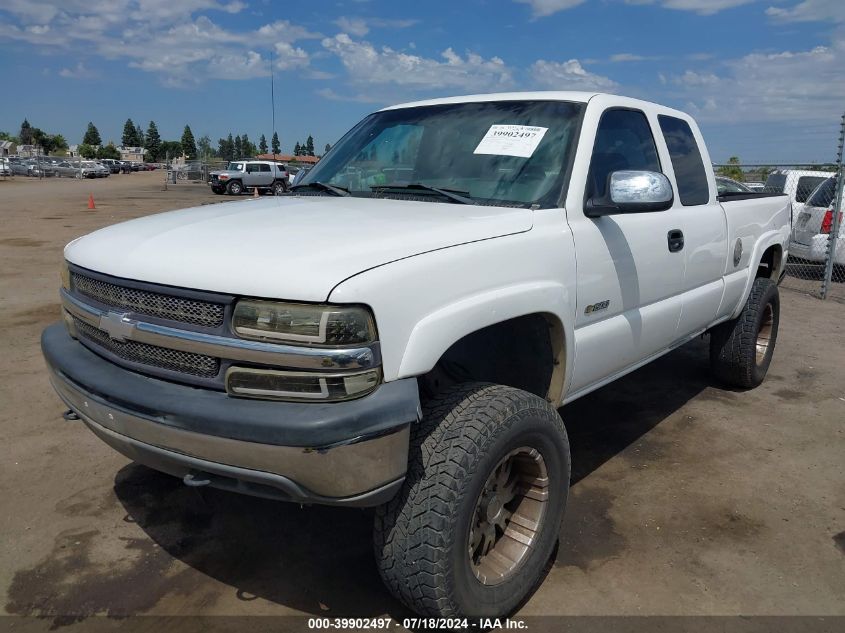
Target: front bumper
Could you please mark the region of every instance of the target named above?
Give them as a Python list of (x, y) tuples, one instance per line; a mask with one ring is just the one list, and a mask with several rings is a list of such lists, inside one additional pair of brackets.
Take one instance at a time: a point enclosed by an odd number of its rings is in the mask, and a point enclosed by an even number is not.
[(416, 380), (402, 380), (384, 384), (373, 393), (361, 399), (337, 403), (292, 403), (237, 399), (220, 392), (171, 383), (117, 367), (71, 338), (62, 323), (47, 327), (42, 336), (42, 347), (54, 388), (65, 403), (101, 439), (130, 459), (184, 479), (190, 485), (206, 485), (256, 495), (304, 503), (359, 506), (375, 506), (391, 498), (402, 484), (407, 466), (410, 425), (421, 418)]

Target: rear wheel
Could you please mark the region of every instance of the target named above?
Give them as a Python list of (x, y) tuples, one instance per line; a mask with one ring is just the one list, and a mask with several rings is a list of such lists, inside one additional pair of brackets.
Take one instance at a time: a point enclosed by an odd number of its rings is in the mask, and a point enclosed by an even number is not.
[(278, 180), (273, 183), (272, 190), (274, 196), (280, 196), (287, 191), (287, 187), (284, 181)]
[(771, 362), (777, 338), (779, 322), (779, 293), (775, 282), (767, 278), (757, 278), (754, 282), (748, 299), (739, 317), (719, 325), (712, 329), (710, 343), (711, 368), (715, 376), (724, 383), (741, 388), (752, 388), (761, 384), (766, 375)]
[(240, 195), (243, 191), (243, 186), (240, 181), (234, 180), (236, 181), (230, 181), (227, 186), (227, 190), (230, 195)]
[(380, 572), (388, 588), (409, 607), (420, 614), (442, 617), (499, 617), (511, 613), (535, 588), (555, 546), (568, 492), (570, 468), (568, 441), (563, 423), (555, 409), (541, 398), (515, 388), (479, 383), (464, 383), (445, 390), (424, 405), (424, 420), (414, 429), (407, 476), (401, 493), (376, 511), (374, 543)]

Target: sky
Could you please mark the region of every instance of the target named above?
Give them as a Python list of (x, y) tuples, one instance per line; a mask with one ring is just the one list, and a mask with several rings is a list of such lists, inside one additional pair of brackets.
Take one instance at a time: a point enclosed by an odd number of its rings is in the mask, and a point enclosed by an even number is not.
[(247, 133), (253, 142), (272, 135), (271, 66), (274, 80), (276, 126), (284, 153), (312, 133), (318, 150), (333, 142), (366, 114), (390, 104), (438, 96), (521, 90), (580, 90), (615, 93), (646, 99), (685, 110), (698, 119), (714, 162), (736, 155), (745, 163), (832, 161), (835, 156), (840, 119), (845, 109), (845, 0), (424, 0), (360, 0), (289, 2), (277, 0), (1, 0), (0, 9), (0, 130), (16, 134), (24, 117), (45, 131), (63, 134), (70, 143), (79, 143), (89, 120), (96, 124), (104, 141), (119, 143), (126, 118), (146, 127), (154, 119), (163, 139), (178, 140), (186, 123), (197, 138), (207, 133), (215, 144), (222, 135)]

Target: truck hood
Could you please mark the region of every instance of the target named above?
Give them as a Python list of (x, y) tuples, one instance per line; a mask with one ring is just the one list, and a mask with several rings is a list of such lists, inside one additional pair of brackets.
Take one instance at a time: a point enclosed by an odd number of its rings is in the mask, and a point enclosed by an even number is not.
[(88, 269), (128, 279), (238, 295), (306, 301), (325, 301), (334, 286), (347, 278), (368, 269), (425, 252), (531, 230), (533, 214), (527, 209), (349, 197), (310, 196), (306, 197), (269, 197), (203, 206), (144, 217), (105, 228), (73, 241), (64, 249), (67, 261)]

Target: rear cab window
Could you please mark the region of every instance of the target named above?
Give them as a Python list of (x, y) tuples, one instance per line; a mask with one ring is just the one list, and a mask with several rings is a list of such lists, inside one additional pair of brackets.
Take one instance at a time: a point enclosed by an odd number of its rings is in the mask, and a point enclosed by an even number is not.
[(659, 115), (658, 120), (668, 148), (674, 171), (677, 185), (679, 198), (683, 206), (691, 206), (707, 204), (709, 200), (709, 183), (700, 151), (689, 124), (681, 119), (665, 115)]

